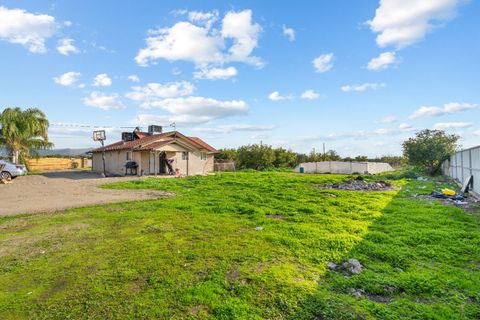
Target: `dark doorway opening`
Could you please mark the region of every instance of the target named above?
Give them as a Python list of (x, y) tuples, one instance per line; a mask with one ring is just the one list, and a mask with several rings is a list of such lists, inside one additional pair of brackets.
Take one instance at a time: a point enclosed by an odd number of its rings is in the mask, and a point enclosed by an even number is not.
[(167, 160), (166, 154), (165, 152), (161, 152), (159, 155), (159, 174), (166, 174)]

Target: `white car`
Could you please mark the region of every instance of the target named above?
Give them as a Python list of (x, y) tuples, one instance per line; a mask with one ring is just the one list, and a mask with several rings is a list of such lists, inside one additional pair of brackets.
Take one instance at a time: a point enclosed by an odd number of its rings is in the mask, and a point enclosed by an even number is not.
[(19, 176), (26, 175), (28, 171), (27, 170), (26, 166), (18, 164), (15, 164), (8, 161), (2, 160), (0, 160), (0, 168), (3, 164), (5, 166), (4, 167), (0, 173), (0, 179), (5, 180), (13, 179)]

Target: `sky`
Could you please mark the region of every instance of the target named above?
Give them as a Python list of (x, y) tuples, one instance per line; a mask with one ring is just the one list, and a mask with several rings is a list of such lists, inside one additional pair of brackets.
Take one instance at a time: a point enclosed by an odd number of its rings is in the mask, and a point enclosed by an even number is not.
[(37, 107), (45, 112), (50, 122), (49, 136), (56, 148), (81, 148), (98, 146), (92, 139), (92, 130), (106, 129), (108, 143), (119, 141), (121, 131), (132, 131), (137, 125), (145, 130), (149, 124), (163, 125), (165, 131), (176, 129), (184, 134), (201, 137), (216, 148), (228, 148), (260, 142), (301, 152), (322, 149), (323, 143), (343, 156), (367, 155), (371, 157), (401, 154), (401, 142), (423, 129), (441, 129), (461, 136), (460, 145), (467, 147), (480, 145), (480, 2), (472, 0), (433, 0), (227, 1), (0, 1), (0, 111), (8, 107)]

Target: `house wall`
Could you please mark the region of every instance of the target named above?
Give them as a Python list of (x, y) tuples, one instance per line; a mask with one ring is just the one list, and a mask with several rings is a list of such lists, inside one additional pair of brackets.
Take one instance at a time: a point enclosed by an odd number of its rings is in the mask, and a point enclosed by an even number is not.
[[(174, 169), (178, 168), (180, 170), (180, 174), (185, 175), (203, 175), (213, 171), (214, 167), (214, 155), (207, 155), (207, 158), (204, 160), (201, 159), (201, 152), (197, 151), (190, 151), (188, 157), (189, 155), (188, 161), (182, 159), (182, 152), (177, 152), (175, 156), (175, 161), (173, 165)], [(186, 169), (188, 165), (188, 170)]]
[[(107, 174), (124, 175), (125, 173), (125, 164), (127, 157), (126, 151), (106, 151), (105, 154), (105, 167)], [(92, 171), (100, 173), (103, 173), (102, 152), (95, 152), (92, 156)], [(132, 160), (136, 161), (134, 158)]]
[(478, 195), (480, 195), (480, 146), (479, 146), (461, 151), (451, 155), (449, 161), (444, 162), (442, 167), (444, 174), (448, 175), (454, 179), (460, 184), (464, 182), (467, 177), (473, 176), (473, 186), (472, 190)]

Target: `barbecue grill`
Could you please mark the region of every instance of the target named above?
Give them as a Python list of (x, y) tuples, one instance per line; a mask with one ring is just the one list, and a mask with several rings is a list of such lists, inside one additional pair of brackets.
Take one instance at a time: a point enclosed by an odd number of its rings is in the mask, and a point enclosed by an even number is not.
[(134, 161), (127, 161), (125, 164), (125, 174), (128, 175), (137, 175), (138, 164)]

